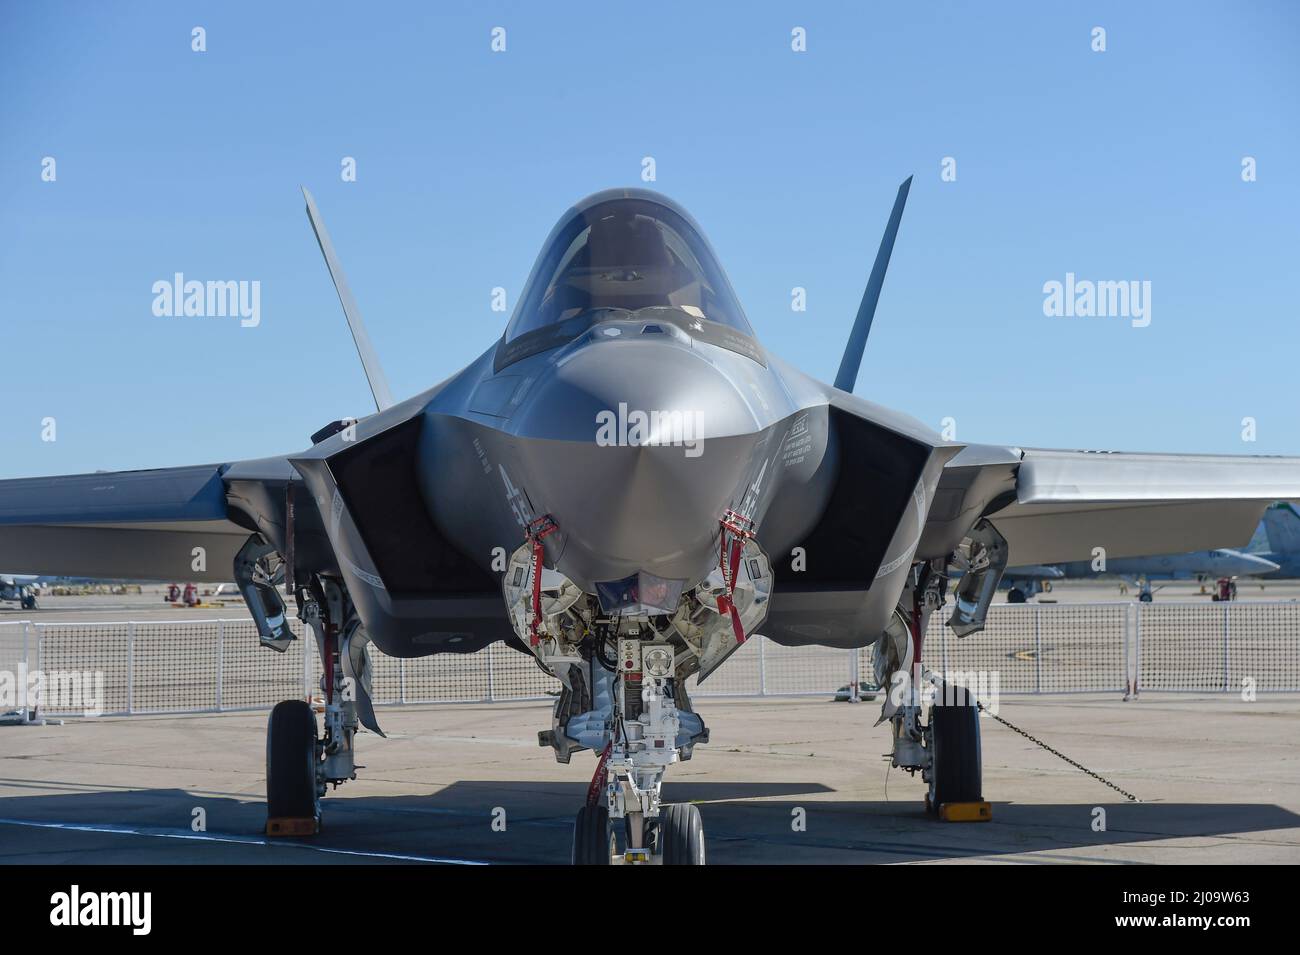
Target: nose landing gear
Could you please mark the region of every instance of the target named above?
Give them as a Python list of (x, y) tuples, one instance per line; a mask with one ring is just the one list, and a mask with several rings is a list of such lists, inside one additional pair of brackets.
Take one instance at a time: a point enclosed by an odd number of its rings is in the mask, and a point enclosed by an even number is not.
[(703, 826), (698, 808), (691, 804), (672, 804), (663, 808), (660, 816), (658, 840), (660, 844), (663, 864), (668, 865), (705, 865), (705, 850)]
[[(605, 742), (585, 804), (575, 819), (572, 857), (574, 864), (704, 864), (704, 837), (698, 809), (690, 805), (663, 805), (659, 796), (666, 768), (689, 755), (692, 745), (707, 738), (701, 722), (687, 709), (680, 709), (677, 694), (673, 647), (664, 643), (642, 644), (637, 638), (619, 639), (618, 668), (606, 677), (592, 669), (593, 682), (609, 683), (609, 720), (591, 721), (595, 727), (588, 743)], [(595, 698), (606, 698), (606, 693), (598, 689)]]
[(611, 865), (617, 853), (617, 842), (611, 825), (607, 807), (603, 805), (582, 806), (575, 819), (571, 860), (573, 865)]
[(616, 826), (617, 820), (612, 820), (605, 805), (581, 807), (575, 820), (571, 861), (575, 865), (644, 864), (675, 865), (706, 865), (704, 832), (700, 812), (694, 804), (670, 804), (660, 806), (658, 817), (643, 821), (640, 847), (631, 847), (631, 820), (626, 817), (627, 849), (620, 852)]

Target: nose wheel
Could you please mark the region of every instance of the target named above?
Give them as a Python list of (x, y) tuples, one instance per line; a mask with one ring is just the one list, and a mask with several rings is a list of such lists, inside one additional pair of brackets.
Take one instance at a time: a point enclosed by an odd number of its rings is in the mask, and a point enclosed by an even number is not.
[(701, 817), (698, 808), (692, 804), (672, 804), (662, 808), (659, 825), (659, 842), (663, 865), (705, 865), (705, 843)]
[(616, 851), (616, 844), (613, 830), (611, 826), (607, 806), (583, 806), (578, 812), (574, 825), (572, 856), (571, 862), (575, 865), (611, 865)]
[[(653, 856), (640, 861), (669, 865), (705, 865), (705, 847), (702, 821), (698, 808), (690, 804), (663, 805), (659, 816), (646, 829), (646, 845), (653, 848)], [(575, 819), (571, 862), (575, 865), (607, 865), (624, 862), (619, 850), (615, 830), (605, 806), (583, 806)]]

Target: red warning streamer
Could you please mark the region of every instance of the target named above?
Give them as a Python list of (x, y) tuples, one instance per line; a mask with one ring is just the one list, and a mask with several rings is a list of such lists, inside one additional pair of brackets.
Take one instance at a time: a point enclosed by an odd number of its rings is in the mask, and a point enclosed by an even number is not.
[(719, 613), (729, 615), (737, 644), (744, 644), (746, 637), (734, 599), (734, 594), (744, 540), (753, 537), (752, 520), (728, 509), (720, 521), (722, 530), (720, 537), (720, 567), (727, 592), (717, 598)]
[(532, 616), (529, 627), (530, 631), (530, 645), (536, 647), (539, 643), (539, 629), (542, 617), (540, 604), (541, 592), (541, 580), (544, 556), (543, 539), (558, 529), (558, 525), (549, 514), (532, 520), (527, 527), (527, 535), (532, 544), (533, 560), (532, 589)]

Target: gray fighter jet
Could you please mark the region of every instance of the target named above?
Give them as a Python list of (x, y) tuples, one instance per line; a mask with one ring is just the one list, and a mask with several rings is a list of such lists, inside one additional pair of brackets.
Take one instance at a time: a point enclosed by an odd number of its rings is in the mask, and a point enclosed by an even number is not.
[(1008, 603), (1024, 603), (1039, 592), (1044, 581), (1064, 579), (1096, 579), (1102, 577), (1118, 577), (1136, 586), (1140, 602), (1152, 602), (1154, 593), (1150, 582), (1164, 580), (1196, 580), (1202, 583), (1222, 578), (1247, 577), (1265, 577), (1279, 570), (1279, 564), (1261, 556), (1234, 550), (1220, 548), (1195, 552), (1121, 559), (1100, 563), (1094, 560), (1076, 560), (1049, 567), (1009, 567), (1003, 575), (1002, 584), (1009, 587)]
[(269, 653), (291, 642), (281, 582), (315, 636), (323, 663), (324, 726), (305, 701), (283, 701), (270, 714), (267, 756), (268, 832), (313, 833), (326, 786), (355, 777), (353, 743), (359, 724), (379, 731), (368, 694), (369, 644), (397, 657), (473, 651), (500, 640), (533, 657), (561, 686), (551, 723), (539, 736), (564, 764), (582, 749), (598, 755), (596, 774), (574, 826), (573, 861), (699, 864), (706, 858), (701, 818), (695, 806), (660, 804), (663, 773), (710, 737), (687, 694), (687, 678), (704, 679), (758, 632), (781, 644), (876, 648), (876, 679), (892, 690), (884, 712), (892, 727), (894, 765), (923, 777), (930, 809), (982, 800), (978, 714), (973, 697), (951, 686), (927, 702), (941, 676), (925, 669), (920, 636), (943, 603), (948, 575), (962, 572), (949, 622), (960, 637), (979, 631), (1006, 562), (1050, 565), (1103, 545), (1112, 558), (1246, 543), (1268, 502), (1300, 496), (1300, 459), (1050, 451), (949, 443), (920, 422), (852, 394), (911, 180), (900, 189), (834, 384), (824, 385), (760, 345), (713, 251), (688, 213), (666, 197), (636, 188), (601, 191), (567, 210), (547, 238), (504, 333), (472, 364), (426, 392), (394, 403), (315, 203), (306, 207), (379, 408), (371, 417), (328, 424), (297, 455), (192, 467), (0, 482), (0, 559), (40, 572), (140, 579), (230, 580), (232, 569)]
[(1266, 511), (1260, 526), (1247, 549), (1248, 554), (1277, 563), (1277, 568), (1271, 572), (1259, 575), (1271, 579), (1300, 579), (1300, 514), (1293, 503), (1284, 501), (1273, 504)]

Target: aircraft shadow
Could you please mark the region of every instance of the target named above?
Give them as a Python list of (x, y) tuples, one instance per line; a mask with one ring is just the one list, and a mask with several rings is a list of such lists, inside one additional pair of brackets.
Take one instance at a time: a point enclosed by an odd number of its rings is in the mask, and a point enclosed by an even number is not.
[[(455, 783), (429, 795), (326, 797), (321, 835), (307, 841), (264, 839), (264, 804), (247, 794), (194, 792), (178, 789), (98, 790), (0, 797), (0, 862), (156, 863), (369, 862), (460, 860), (531, 864), (567, 863), (573, 814), (585, 796), (586, 784), (510, 780)], [(947, 824), (929, 819), (918, 801), (830, 801), (820, 783), (684, 782), (664, 784), (666, 801), (699, 801), (713, 863), (871, 863), (974, 859), (1054, 850), (1061, 861), (1104, 859), (1093, 851), (1106, 846), (1234, 835), (1300, 828), (1300, 815), (1273, 804), (1124, 803), (1036, 804), (994, 803), (991, 823)], [(1105, 809), (1105, 831), (1093, 830), (1095, 807)], [(203, 809), (206, 832), (193, 831), (194, 809)]]

